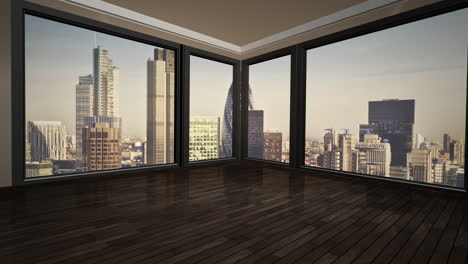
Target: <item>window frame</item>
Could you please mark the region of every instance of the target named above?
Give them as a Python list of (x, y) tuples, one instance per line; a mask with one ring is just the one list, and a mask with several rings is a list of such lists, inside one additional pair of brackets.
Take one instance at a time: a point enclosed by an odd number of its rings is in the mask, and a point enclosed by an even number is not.
[[(259, 162), (277, 165), (284, 167), (289, 167), (298, 168), (297, 150), (296, 148), (297, 134), (294, 132), (297, 131), (298, 112), (296, 107), (298, 87), (297, 86), (297, 71), (298, 73), (297, 64), (297, 51), (295, 46), (291, 46), (277, 50), (251, 58), (242, 61), (242, 94), (241, 98), (242, 118), (242, 122), (241, 127), (243, 136), (242, 137), (242, 159)], [(248, 107), (249, 85), (249, 67), (255, 64), (265, 62), (285, 56), (290, 56), (290, 106), (289, 129), (289, 138), (290, 136), (289, 145), (289, 163), (262, 159), (254, 158), (248, 156)]]
[[(181, 83), (182, 69), (181, 65), (182, 45), (180, 44), (105, 23), (42, 6), (22, 0), (14, 0), (11, 7), (11, 16), (12, 70), (12, 140), (14, 147), (12, 147), (12, 180), (13, 186), (62, 180), (108, 175), (119, 175), (128, 172), (134, 172), (153, 171), (163, 169), (180, 167), (183, 163), (180, 149), (184, 148), (181, 138), (182, 130), (182, 113), (184, 106), (181, 102)], [(25, 167), (25, 131), (26, 125), (25, 106), (25, 97), (26, 93), (25, 80), (25, 15), (30, 15), (61, 23), (118, 37), (162, 48), (170, 49), (175, 52), (175, 79), (174, 92), (175, 96), (174, 139), (174, 163), (170, 164), (150, 165), (139, 167), (112, 169), (108, 170), (65, 174), (26, 178)]]
[[(324, 46), (378, 32), (436, 16), (445, 14), (466, 8), (468, 8), (468, 1), (445, 1), (428, 5), (361, 25), (353, 27), (315, 39), (301, 43), (296, 45), (297, 53), (298, 70), (296, 74), (298, 82), (298, 95), (302, 96), (298, 100), (297, 111), (299, 112), (298, 129), (295, 136), (298, 136), (296, 154), (299, 158), (300, 162), (297, 164), (299, 168), (310, 171), (325, 172), (335, 175), (344, 175), (381, 180), (405, 184), (410, 184), (423, 187), (466, 193), (468, 185), (467, 181), (468, 177), (467, 173), (464, 174), (464, 187), (455, 187), (446, 185), (427, 183), (387, 177), (349, 172), (309, 166), (306, 166), (304, 161), (305, 157), (306, 113), (306, 92), (307, 88), (306, 84), (307, 78), (307, 51)], [(465, 140), (468, 136), (468, 70), (467, 72), (467, 95), (465, 107)], [(465, 164), (467, 164), (468, 159), (466, 139), (465, 142)]]
[[(183, 54), (183, 89), (182, 87), (184, 109), (183, 116), (184, 124), (183, 122), (184, 132), (182, 139), (186, 148), (182, 149), (182, 160), (184, 165), (194, 166), (195, 165), (204, 165), (240, 159), (240, 144), (241, 133), (239, 124), (240, 122), (240, 91), (239, 87), (240, 79), (240, 61), (224, 56), (207, 51), (187, 46), (184, 46), (182, 50)], [(193, 161), (189, 161), (190, 111), (190, 56), (194, 56), (208, 60), (230, 65), (233, 67), (232, 81), (233, 88), (232, 92), (233, 102), (233, 118), (232, 157), (203, 160)]]

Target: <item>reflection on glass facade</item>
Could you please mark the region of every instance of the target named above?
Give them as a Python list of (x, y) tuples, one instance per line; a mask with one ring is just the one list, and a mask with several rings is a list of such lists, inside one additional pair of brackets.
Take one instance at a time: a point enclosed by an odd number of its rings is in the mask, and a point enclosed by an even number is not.
[(335, 170), (458, 187), (464, 187), (465, 134), (467, 74), (468, 8), (450, 13), (309, 50), (307, 54), (307, 96), (305, 165)]
[(160, 48), (48, 20), (26, 14), (25, 19), (26, 142), (25, 149), (25, 177), (34, 177), (108, 170), (149, 165), (174, 163), (174, 51)]
[(234, 66), (190, 55), (190, 117), (189, 140), (189, 160), (193, 161), (208, 160), (232, 157), (233, 117), (233, 67)]
[(290, 55), (255, 64), (249, 66), (249, 74), (248, 131), (248, 157), (251, 158), (269, 160), (279, 162), (289, 163), (289, 146), (290, 80), (290, 64), (291, 56)]

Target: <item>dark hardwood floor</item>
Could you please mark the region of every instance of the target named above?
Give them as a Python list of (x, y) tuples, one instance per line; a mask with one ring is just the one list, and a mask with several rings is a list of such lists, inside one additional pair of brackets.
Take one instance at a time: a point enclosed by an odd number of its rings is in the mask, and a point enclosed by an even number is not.
[(404, 185), (357, 178), (332, 176), (325, 173), (294, 171), (271, 166), (237, 162), (233, 164), (145, 173), (109, 178), (76, 180), (0, 190), (0, 263), (90, 263), (241, 263), (467, 263), (468, 245), (468, 203), (465, 197)]

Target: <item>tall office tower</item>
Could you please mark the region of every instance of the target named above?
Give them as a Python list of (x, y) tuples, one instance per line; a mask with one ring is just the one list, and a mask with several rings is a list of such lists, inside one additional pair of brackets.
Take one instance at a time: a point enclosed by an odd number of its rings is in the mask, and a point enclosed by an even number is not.
[(263, 110), (249, 110), (248, 113), (248, 157), (252, 158), (263, 159), (264, 153), (264, 133), (263, 129), (264, 125), (264, 114)]
[(264, 132), (264, 158), (265, 160), (269, 160), (281, 162), (282, 160), (282, 133), (278, 132)]
[(407, 162), (408, 162), (407, 166), (409, 170), (409, 179), (411, 180), (423, 182), (432, 183), (432, 161), (430, 153), (430, 150), (426, 149), (414, 149), (409, 153), (407, 155)]
[(443, 136), (443, 149), (444, 153), (449, 153), (450, 149), (451, 138), (449, 134), (445, 133)]
[(356, 143), (355, 147), (359, 154), (358, 166), (358, 172), (366, 174), (382, 176), (390, 176), (391, 149), (390, 143), (381, 143), (381, 139), (378, 135), (374, 134), (365, 134), (363, 140), (365, 142), (360, 142)]
[(462, 140), (454, 140), (450, 143), (449, 147), (450, 159), (454, 164), (463, 165), (464, 165), (465, 154), (464, 151), (464, 141)]
[[(106, 123), (108, 124), (110, 128), (116, 128), (121, 129), (121, 118), (117, 117), (101, 116), (89, 116), (85, 117), (83, 122), (84, 126), (90, 127), (94, 127), (95, 124), (100, 123)], [(120, 138), (119, 141), (120, 143)]]
[(331, 150), (333, 151), (328, 151), (323, 154), (323, 167), (329, 169), (337, 170), (341, 170), (342, 167), (341, 162), (341, 151), (337, 150)]
[(192, 116), (190, 121), (189, 138), (189, 159), (190, 161), (215, 159), (219, 158), (220, 150), (220, 118), (218, 117), (196, 116)]
[(174, 73), (175, 71), (175, 52), (172, 50), (161, 48), (156, 48), (154, 51), (154, 56), (155, 60), (164, 61), (166, 62), (166, 72), (170, 72)]
[(383, 139), (388, 141), (391, 146), (391, 152), (392, 156), (391, 161), (391, 166), (399, 166), (403, 167), (407, 165), (407, 154), (413, 149), (413, 134), (415, 111), (415, 100), (406, 100), (390, 99), (392, 100), (374, 101), (370, 101), (369, 104), (368, 121), (373, 134), (377, 134)]
[(440, 184), (444, 184), (445, 172), (445, 161), (446, 160), (437, 158), (432, 160), (432, 183)]
[(338, 137), (338, 147), (341, 151), (341, 170), (346, 171), (353, 171), (353, 159), (353, 153), (355, 150), (355, 145), (356, 141), (354, 135), (349, 133), (347, 131), (343, 134), (339, 134)]
[(359, 142), (364, 142), (364, 135), (367, 134), (372, 134), (373, 132), (373, 126), (366, 124), (360, 124), (359, 127)]
[(221, 147), (220, 156), (222, 158), (232, 157), (232, 148), (233, 130), (232, 132), (233, 126), (233, 100), (232, 95), (233, 91), (233, 87), (232, 83), (229, 89), (224, 108), (223, 118), (222, 131), (222, 143)]
[(332, 129), (327, 129), (328, 132), (324, 135), (324, 150), (327, 151), (332, 151), (336, 146), (336, 138), (335, 131)]
[(155, 60), (147, 60), (147, 151), (147, 165), (174, 163), (174, 85), (175, 81), (174, 76), (174, 51), (157, 48), (155, 51)]
[(415, 136), (414, 143), (415, 141), (414, 147), (412, 148), (416, 149), (420, 149), (421, 145), (421, 144), (425, 143), (425, 137), (422, 135), (418, 133)]
[(93, 78), (94, 92), (93, 115), (99, 116), (119, 117), (119, 69), (113, 66), (112, 60), (109, 58), (108, 50), (99, 46), (93, 50)]
[(45, 160), (66, 160), (66, 131), (65, 127), (61, 122), (55, 121), (28, 121), (28, 132), (29, 142), (31, 145), (31, 161), (35, 162), (39, 162)]
[(84, 171), (93, 171), (114, 169), (121, 168), (121, 153), (119, 144), (121, 136), (120, 133), (120, 128), (112, 128), (109, 123), (95, 123), (92, 127), (86, 126), (82, 130), (83, 142), (82, 140), (83, 166)]
[(76, 162), (75, 167), (77, 171), (81, 171), (82, 167), (82, 129), (84, 126), (84, 121), (85, 117), (94, 115), (93, 109), (94, 99), (94, 94), (93, 77), (91, 74), (84, 76), (79, 76), (79, 81), (76, 87), (76, 105), (75, 103), (76, 111), (75, 125), (76, 143)]
[(43, 160), (45, 161), (37, 162), (38, 161), (32, 162), (26, 162), (25, 165), (25, 177), (28, 178), (33, 177), (48, 176), (53, 175), (53, 164), (51, 160)]

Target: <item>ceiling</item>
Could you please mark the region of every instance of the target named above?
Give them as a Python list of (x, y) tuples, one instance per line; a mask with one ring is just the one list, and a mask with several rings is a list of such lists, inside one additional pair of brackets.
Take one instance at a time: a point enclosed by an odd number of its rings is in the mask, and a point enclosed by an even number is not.
[(243, 46), (289, 29), (365, 2), (367, 0), (329, 0), (325, 1), (313, 0), (238, 0), (234, 1), (222, 0), (174, 0), (170, 1), (164, 0), (105, 0), (105, 2), (161, 20), (235, 45)]

